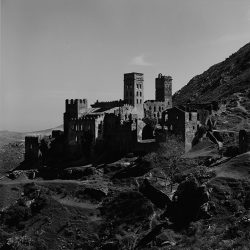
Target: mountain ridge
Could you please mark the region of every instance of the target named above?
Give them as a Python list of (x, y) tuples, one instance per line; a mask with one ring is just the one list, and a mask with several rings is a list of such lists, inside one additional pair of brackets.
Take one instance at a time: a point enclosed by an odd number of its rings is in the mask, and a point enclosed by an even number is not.
[(173, 95), (173, 101), (174, 105), (184, 105), (188, 103), (207, 103), (215, 101), (219, 102), (220, 109), (217, 113), (217, 123), (220, 129), (231, 129), (237, 131), (241, 129), (250, 129), (250, 43), (248, 43), (223, 61), (215, 64), (202, 73), (194, 77), (181, 89)]
[[(174, 94), (173, 99), (175, 104), (182, 104), (188, 102), (208, 102), (215, 101), (222, 97), (225, 98), (231, 94), (238, 92), (242, 92), (245, 88), (249, 89), (250, 85), (250, 43), (248, 43), (241, 48), (223, 61), (215, 64), (202, 73), (193, 77), (186, 85)], [(229, 86), (234, 87), (231, 89), (225, 88)]]

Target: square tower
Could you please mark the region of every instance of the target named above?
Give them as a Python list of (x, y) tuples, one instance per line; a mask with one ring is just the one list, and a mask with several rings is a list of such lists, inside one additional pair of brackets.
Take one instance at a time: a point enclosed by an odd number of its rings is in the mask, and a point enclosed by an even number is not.
[(137, 108), (143, 110), (144, 96), (144, 88), (143, 84), (144, 78), (142, 73), (138, 73), (132, 72), (133, 73), (128, 73), (124, 74), (124, 102)]
[(155, 97), (156, 101), (164, 102), (168, 105), (172, 105), (172, 77), (170, 76), (165, 76), (160, 73), (156, 79), (155, 80)]

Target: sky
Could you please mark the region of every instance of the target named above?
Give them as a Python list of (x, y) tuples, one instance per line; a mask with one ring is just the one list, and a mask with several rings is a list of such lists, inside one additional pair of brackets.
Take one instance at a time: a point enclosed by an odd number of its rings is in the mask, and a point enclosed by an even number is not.
[(21, 131), (35, 131), (54, 127), (63, 123), (63, 113), (65, 109), (65, 99), (87, 98), (90, 104), (97, 100), (101, 101), (123, 99), (123, 73), (136, 72), (144, 73), (144, 83), (145, 99), (154, 99), (155, 78), (160, 73), (173, 76), (173, 92), (180, 89), (194, 76), (203, 72), (214, 64), (222, 61), (250, 41), (250, 0), (244, 0), (1, 0), (1, 56), (0, 115), (0, 130)]

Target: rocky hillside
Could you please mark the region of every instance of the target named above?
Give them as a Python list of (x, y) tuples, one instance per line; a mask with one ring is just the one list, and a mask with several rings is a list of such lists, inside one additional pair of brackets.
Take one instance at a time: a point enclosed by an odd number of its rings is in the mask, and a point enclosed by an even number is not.
[(202, 74), (196, 76), (189, 81), (189, 83), (176, 93), (173, 98), (175, 104), (184, 104), (188, 102), (197, 103), (201, 103), (215, 101), (219, 101), (221, 105), (221, 109), (219, 115), (221, 124), (225, 123), (224, 129), (234, 129), (249, 128), (250, 120), (250, 42), (243, 47), (222, 62), (214, 65)]

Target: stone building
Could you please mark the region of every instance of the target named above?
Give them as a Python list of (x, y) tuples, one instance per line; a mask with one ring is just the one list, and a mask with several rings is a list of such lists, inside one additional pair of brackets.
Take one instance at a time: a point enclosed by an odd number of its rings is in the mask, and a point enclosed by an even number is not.
[(210, 103), (188, 103), (184, 105), (178, 106), (182, 109), (188, 112), (197, 112), (197, 117), (198, 125), (201, 126), (208, 126), (211, 131), (215, 125), (216, 125), (212, 119), (211, 119), (214, 113), (214, 111), (217, 111), (218, 109), (218, 103), (216, 102), (212, 102)]
[(157, 78), (155, 80), (155, 100), (148, 100), (144, 102), (144, 110), (145, 118), (153, 119), (157, 121), (158, 124), (161, 120), (162, 116), (162, 112), (166, 110), (167, 109), (172, 107), (172, 77), (170, 76), (165, 76), (161, 74), (159, 74)]
[(104, 139), (105, 147), (111, 150), (119, 153), (130, 152), (134, 147), (137, 142), (137, 124), (138, 116), (135, 114), (129, 114), (127, 118), (125, 119), (121, 115), (111, 114), (107, 114), (104, 119)]
[(181, 137), (185, 144), (185, 152), (189, 151), (192, 147), (192, 142), (195, 136), (198, 126), (197, 116), (197, 112), (188, 112), (178, 107), (174, 107), (164, 111), (163, 116), (164, 125), (166, 126), (169, 133), (173, 133), (173, 134), (181, 136)]
[(135, 113), (137, 113), (138, 117), (138, 119), (142, 119), (144, 116), (144, 111), (143, 107), (144, 99), (144, 84), (143, 86), (144, 78), (142, 73), (131, 72), (133, 73), (128, 73), (124, 74), (124, 102), (129, 105), (133, 106), (135, 109)]
[[(127, 151), (133, 147), (136, 143), (142, 139), (142, 133), (145, 123), (141, 120), (145, 117), (152, 118), (156, 118), (158, 123), (162, 116), (162, 112), (168, 108), (172, 107), (172, 77), (159, 74), (155, 81), (155, 101), (144, 101), (144, 78), (142, 73), (133, 72), (124, 74), (124, 99), (122, 100), (103, 102), (97, 101), (89, 107), (87, 99), (67, 99), (65, 102), (64, 125), (63, 123), (64, 130), (63, 134), (57, 131), (53, 136), (58, 138), (49, 141), (50, 145), (54, 145), (52, 150), (48, 150), (55, 155), (65, 154), (64, 155), (74, 159), (79, 157), (86, 156), (87, 158), (92, 156), (96, 147), (100, 145), (108, 145), (108, 147), (122, 151)], [(41, 142), (37, 141), (39, 139), (26, 138), (26, 159), (30, 158), (39, 159), (39, 144), (41, 146)], [(43, 155), (47, 154), (47, 143), (42, 143)], [(152, 131), (150, 131), (150, 138), (153, 136)]]
[[(131, 123), (131, 116), (137, 115), (135, 119), (141, 120), (144, 116), (143, 111), (144, 94), (143, 77), (143, 73), (124, 73), (124, 100), (101, 102), (98, 101), (89, 107), (86, 99), (66, 100), (66, 109), (64, 115), (64, 123), (65, 143), (66, 151), (73, 156), (79, 156), (84, 153), (85, 155), (90, 156), (93, 154), (93, 150), (96, 145), (104, 144), (107, 137), (104, 137), (104, 123), (110, 121), (104, 118), (116, 116), (116, 119), (120, 119), (120, 130), (115, 129), (126, 137), (126, 133), (129, 138), (131, 131), (138, 133), (138, 130), (132, 130), (130, 125), (124, 125)], [(117, 145), (119, 146), (119, 140), (116, 140)], [(137, 122), (132, 124), (137, 126)], [(117, 135), (119, 133), (113, 132)], [(119, 136), (121, 142), (121, 136)]]
[(57, 159), (61, 159), (65, 152), (64, 149), (64, 135), (63, 131), (59, 130), (52, 130), (52, 135), (46, 136), (35, 135), (31, 136), (26, 136), (25, 139), (25, 162), (31, 163), (37, 166), (38, 167), (41, 165), (46, 165), (50, 164), (53, 160)]
[[(90, 157), (93, 146), (97, 144), (103, 140), (103, 126), (104, 118), (106, 113), (113, 113), (118, 107), (110, 107), (106, 108), (101, 105), (100, 107), (95, 106), (95, 108), (89, 108), (85, 105), (84, 110), (80, 109), (81, 114), (76, 114), (77, 110), (76, 109), (80, 106), (74, 104), (82, 101), (78, 99), (75, 100), (66, 100), (66, 111), (64, 114), (64, 123), (65, 143), (66, 151), (74, 157), (79, 156), (84, 152)], [(67, 107), (73, 105), (75, 109)]]

